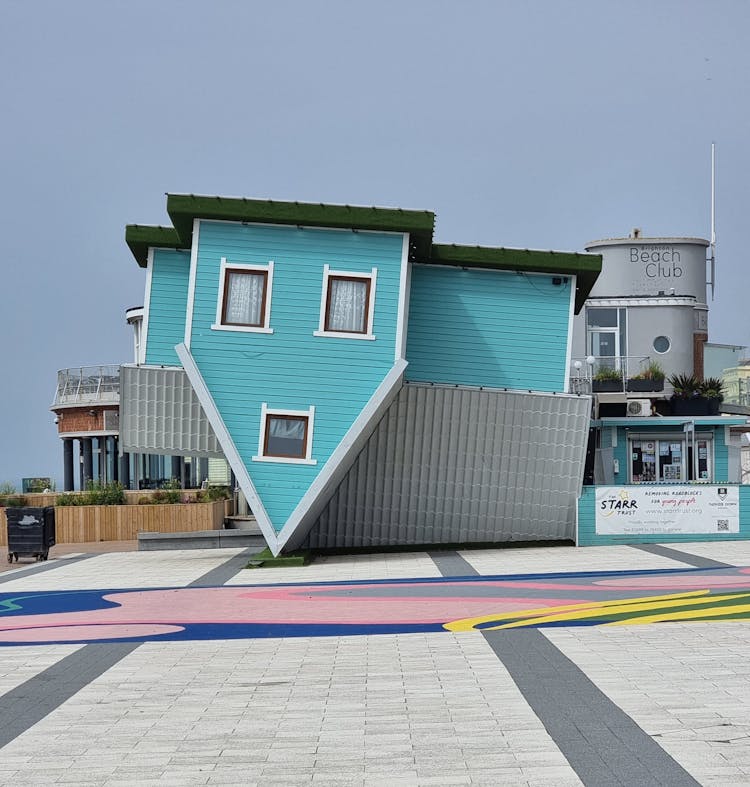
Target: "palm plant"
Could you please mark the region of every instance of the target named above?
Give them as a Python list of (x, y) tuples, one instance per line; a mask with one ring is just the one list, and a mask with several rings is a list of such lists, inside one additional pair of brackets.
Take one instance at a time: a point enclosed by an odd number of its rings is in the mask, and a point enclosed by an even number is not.
[(719, 401), (723, 401), (724, 395), (724, 386), (723, 382), (720, 378), (712, 377), (708, 377), (703, 380), (700, 387), (700, 393), (707, 398), (712, 399), (718, 399)]
[(695, 375), (679, 374), (673, 374), (668, 379), (668, 384), (672, 387), (673, 391), (672, 397), (679, 399), (688, 399), (696, 397), (701, 394), (701, 382)]

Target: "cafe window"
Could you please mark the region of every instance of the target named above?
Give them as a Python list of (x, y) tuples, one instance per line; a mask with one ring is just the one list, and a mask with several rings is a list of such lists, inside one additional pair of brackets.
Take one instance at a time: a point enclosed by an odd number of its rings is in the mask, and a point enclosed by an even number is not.
[(695, 440), (679, 435), (668, 437), (629, 440), (630, 468), (630, 482), (635, 483), (669, 483), (691, 481), (711, 481), (713, 472), (712, 461), (712, 440), (698, 435)]

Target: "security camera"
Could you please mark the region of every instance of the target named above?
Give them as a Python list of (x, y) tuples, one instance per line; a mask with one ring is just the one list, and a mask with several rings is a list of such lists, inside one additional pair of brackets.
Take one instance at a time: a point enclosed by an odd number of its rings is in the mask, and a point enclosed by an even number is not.
[(58, 424), (60, 420), (59, 417), (55, 417), (54, 422), (56, 424)]

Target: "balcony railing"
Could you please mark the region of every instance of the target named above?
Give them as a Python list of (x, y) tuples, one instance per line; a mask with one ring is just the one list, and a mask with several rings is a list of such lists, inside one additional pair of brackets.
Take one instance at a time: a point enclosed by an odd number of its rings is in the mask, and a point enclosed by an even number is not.
[(571, 365), (570, 392), (574, 393), (589, 394), (594, 390), (593, 382), (599, 378), (608, 378), (611, 382), (610, 389), (614, 392), (626, 392), (628, 380), (642, 374), (648, 367), (652, 360), (649, 356), (589, 356), (582, 358), (573, 358)]
[(91, 404), (118, 404), (120, 396), (120, 365), (101, 365), (103, 366), (80, 367), (61, 370), (58, 372), (57, 387), (52, 407)]

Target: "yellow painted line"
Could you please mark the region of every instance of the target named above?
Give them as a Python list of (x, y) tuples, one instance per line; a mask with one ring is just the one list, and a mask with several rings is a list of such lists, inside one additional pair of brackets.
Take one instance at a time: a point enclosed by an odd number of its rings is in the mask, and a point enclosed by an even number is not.
[[(678, 610), (662, 614), (647, 616), (619, 621), (614, 621), (604, 624), (609, 626), (620, 625), (626, 625), (647, 624), (683, 620), (695, 619), (695, 615), (700, 615), (700, 618), (726, 616), (727, 614), (750, 613), (750, 604), (736, 605), (696, 610)], [(749, 598), (748, 594), (743, 594), (740, 598)]]
[(527, 619), (569, 611), (607, 608), (611, 606), (621, 606), (659, 600), (687, 599), (708, 594), (711, 590), (706, 589), (665, 595), (612, 600), (583, 602), (569, 605), (550, 606), (513, 612), (487, 615), (456, 620), (443, 624), (444, 629), (451, 631), (467, 631), (473, 629), (476, 625), (501, 620)]
[[(679, 599), (668, 601), (656, 596), (654, 600), (642, 603), (612, 606), (606, 608), (585, 610), (558, 615), (554, 614), (533, 619), (502, 624), (485, 630), (508, 629), (528, 625), (537, 625), (552, 622), (582, 620), (607, 615), (660, 609), (672, 607), (680, 607), (685, 605), (686, 599)], [(689, 600), (690, 604), (711, 604), (737, 597), (733, 596), (706, 596)], [(643, 623), (643, 617), (639, 617), (638, 621)]]

